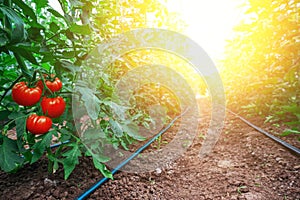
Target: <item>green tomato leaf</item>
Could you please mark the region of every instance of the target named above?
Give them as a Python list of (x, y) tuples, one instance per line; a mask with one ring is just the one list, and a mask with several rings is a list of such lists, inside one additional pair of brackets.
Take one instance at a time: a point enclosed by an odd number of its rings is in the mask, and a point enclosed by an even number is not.
[(93, 162), (96, 169), (100, 170), (101, 173), (107, 178), (113, 179), (113, 175), (112, 174), (107, 168), (104, 164), (98, 161), (96, 157), (95, 159), (93, 156)]
[(90, 152), (93, 157), (93, 159), (95, 159), (99, 162), (103, 163), (107, 162), (111, 160), (109, 157), (105, 156), (100, 153), (94, 154), (96, 153), (92, 153)]
[(51, 8), (46, 10), (55, 16), (59, 18), (61, 18), (65, 20), (64, 16), (63, 16), (58, 12), (55, 10)]
[(16, 126), (17, 138), (20, 139), (21, 139), (24, 134), (26, 130), (26, 117), (24, 116), (25, 117), (17, 118), (16, 121)]
[(62, 53), (63, 57), (67, 59), (72, 58), (76, 57), (75, 56), (75, 52), (73, 51), (63, 51)]
[(33, 45), (29, 42), (22, 42), (24, 43), (19, 43), (15, 46), (20, 49), (29, 51), (30, 52), (36, 53), (40, 53), (41, 48), (40, 47), (39, 45), (31, 46)]
[(85, 131), (83, 137), (82, 135), (82, 139), (87, 140), (95, 140), (93, 141), (98, 140), (104, 139), (106, 138), (105, 134), (102, 129), (92, 128), (90, 128)]
[(76, 34), (86, 35), (90, 35), (92, 33), (91, 29), (89, 25), (84, 25), (72, 24), (70, 27), (70, 31)]
[(66, 152), (61, 155), (65, 157), (64, 159), (63, 157), (62, 163), (64, 167), (64, 176), (65, 180), (67, 179), (75, 168), (76, 165), (79, 164), (78, 156), (79, 157), (81, 156), (81, 152), (78, 145), (74, 143), (72, 143), (72, 144), (65, 145), (72, 148)]
[[(25, 48), (21, 46), (9, 46), (9, 48), (8, 49), (14, 52), (19, 54), (24, 58), (31, 62), (32, 63), (36, 65), (38, 65), (38, 63), (32, 53), (32, 52)], [(32, 49), (33, 51), (35, 50), (33, 49)]]
[(0, 13), (2, 13), (6, 19), (6, 23), (7, 23), (9, 29), (7, 32), (9, 35), (10, 43), (17, 43), (22, 41), (26, 39), (27, 35), (27, 34), (24, 28), (24, 23), (22, 19), (23, 18), (20, 18), (16, 12), (10, 8), (2, 5), (0, 5)]
[(125, 120), (126, 111), (129, 109), (128, 107), (119, 105), (112, 101), (102, 101), (103, 104), (109, 106), (111, 109), (113, 113), (114, 114), (121, 120)]
[(116, 137), (122, 137), (123, 135), (123, 130), (122, 125), (118, 122), (111, 119), (109, 119), (109, 122), (112, 130)]
[(54, 60), (54, 56), (50, 54), (45, 54), (47, 55), (44, 55), (41, 61), (43, 63), (44, 63)]
[(36, 143), (32, 146), (33, 152), (32, 161), (31, 159), (31, 164), (35, 162), (43, 155), (46, 148), (50, 147), (51, 142), (52, 138), (53, 131), (50, 131), (44, 135), (40, 136), (41, 140)]
[(20, 8), (21, 8), (23, 13), (28, 16), (35, 21), (37, 21), (37, 18), (32, 8), (30, 7), (21, 0), (13, 0), (14, 3)]
[(16, 141), (8, 138), (7, 137), (3, 137), (3, 142), (0, 146), (0, 166), (3, 171), (7, 172), (11, 172), (19, 168), (19, 166), (23, 163), (24, 159), (18, 155), (18, 147)]
[(123, 126), (123, 130), (131, 137), (136, 140), (140, 141), (144, 141), (146, 138), (139, 135), (139, 129), (138, 125), (131, 123), (129, 124), (127, 124)]
[(8, 71), (4, 71), (3, 76), (10, 80), (13, 80), (17, 78), (19, 74), (18, 75), (16, 71), (10, 71), (6, 70)]
[(44, 30), (45, 28), (45, 27), (36, 21), (32, 21), (28, 23), (31, 27), (32, 28), (41, 29), (39, 30)]
[(60, 29), (60, 28), (56, 23), (52, 22), (50, 24), (50, 29), (53, 33), (57, 33)]
[(22, 112), (12, 112), (12, 113), (8, 115), (8, 119), (14, 119), (21, 118), (25, 116), (27, 116)]
[(78, 90), (81, 94), (82, 95), (82, 99), (87, 110), (88, 114), (91, 118), (93, 120), (97, 120), (100, 110), (100, 103), (101, 103), (97, 96), (95, 96), (94, 91), (86, 87), (79, 87)]

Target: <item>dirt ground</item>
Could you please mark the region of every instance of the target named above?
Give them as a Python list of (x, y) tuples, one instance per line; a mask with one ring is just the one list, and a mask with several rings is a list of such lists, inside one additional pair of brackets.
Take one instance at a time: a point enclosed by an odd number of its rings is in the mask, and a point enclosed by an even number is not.
[[(206, 157), (201, 159), (198, 157), (200, 148), (203, 141), (203, 135), (199, 134), (195, 139), (184, 155), (166, 167), (153, 172), (137, 173), (119, 172), (114, 176), (115, 180), (108, 181), (93, 193), (88, 199), (158, 199), (173, 200), (187, 199), (196, 200), (209, 199), (213, 200), (224, 199), (253, 200), (300, 200), (300, 156), (294, 154), (275, 142), (254, 130), (232, 115), (227, 113), (225, 125), (220, 137), (212, 152)], [(74, 199), (97, 181), (102, 178), (101, 173), (94, 168), (92, 162), (87, 158), (82, 158), (80, 163), (67, 181), (63, 180), (63, 171), (59, 170), (54, 174), (47, 174), (47, 163), (45, 159), (24, 168), (15, 174), (8, 174), (0, 172), (0, 200), (37, 199), (45, 199), (49, 200), (60, 199)], [(207, 129), (210, 118), (209, 113), (203, 113), (199, 126), (199, 133), (204, 133)], [(271, 132), (277, 131), (272, 125), (263, 125), (262, 120), (258, 118), (251, 119)], [(299, 148), (300, 144), (294, 136), (282, 138), (292, 143)], [(168, 135), (172, 134), (173, 127), (162, 140), (168, 140)], [(155, 148), (156, 143), (151, 148)]]

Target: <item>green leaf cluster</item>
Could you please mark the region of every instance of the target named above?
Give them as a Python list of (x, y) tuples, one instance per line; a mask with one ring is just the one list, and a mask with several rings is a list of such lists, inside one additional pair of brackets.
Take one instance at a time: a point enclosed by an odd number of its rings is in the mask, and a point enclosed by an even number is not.
[(246, 11), (244, 18), (239, 25), (235, 27), (235, 37), (228, 42), (226, 49), (227, 58), (223, 62), (223, 76), (226, 87), (227, 96), (229, 105), (237, 109), (248, 112), (256, 113), (265, 116), (273, 116), (273, 122), (280, 121), (286, 123), (294, 130), (299, 130), (300, 112), (300, 53), (299, 49), (300, 45), (299, 35), (300, 23), (300, 13), (299, 2), (291, 0), (285, 1), (281, 0), (271, 1), (252, 1), (250, 0), (245, 3), (244, 7)]

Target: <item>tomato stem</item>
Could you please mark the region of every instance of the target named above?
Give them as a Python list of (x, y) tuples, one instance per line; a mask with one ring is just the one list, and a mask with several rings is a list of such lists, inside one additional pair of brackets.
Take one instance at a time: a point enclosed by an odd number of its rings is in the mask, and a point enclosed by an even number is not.
[(34, 86), (34, 84), (33, 84), (36, 79), (37, 70), (35, 70), (31, 79), (29, 83), (28, 82), (28, 87), (30, 87), (30, 88)]
[[(44, 76), (43, 75), (45, 74), (41, 73), (38, 69), (37, 71), (40, 75), (42, 82), (44, 88), (49, 92), (50, 92), (51, 95), (53, 95), (53, 93), (47, 86), (45, 82)], [(43, 92), (42, 95), (43, 97), (45, 93), (45, 90), (41, 91)]]

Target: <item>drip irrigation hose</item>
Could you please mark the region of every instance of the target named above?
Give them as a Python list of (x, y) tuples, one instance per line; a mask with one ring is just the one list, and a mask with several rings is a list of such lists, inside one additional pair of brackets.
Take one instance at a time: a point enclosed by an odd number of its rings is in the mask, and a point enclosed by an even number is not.
[(228, 109), (227, 110), (227, 111), (237, 117), (245, 123), (251, 127), (262, 133), (266, 136), (270, 138), (283, 146), (299, 155), (300, 155), (300, 149), (282, 140), (267, 132), (251, 123), (242, 117), (232, 111)]
[[(188, 110), (187, 108), (186, 110), (179, 115), (174, 118), (165, 128), (158, 133), (152, 138), (144, 145), (138, 149), (129, 157), (118, 165), (116, 168), (111, 171), (112, 175), (113, 175), (117, 172), (130, 161), (134, 158), (144, 150), (152, 143), (164, 133), (173, 125), (175, 121), (184, 115)], [(103, 178), (97, 182), (83, 193), (75, 199), (78, 200), (82, 200), (89, 196), (92, 193), (99, 187), (109, 179), (105, 177)]]
[(70, 142), (71, 141), (67, 140), (63, 142), (56, 143), (50, 146), (51, 149), (58, 147), (63, 144), (66, 144)]

